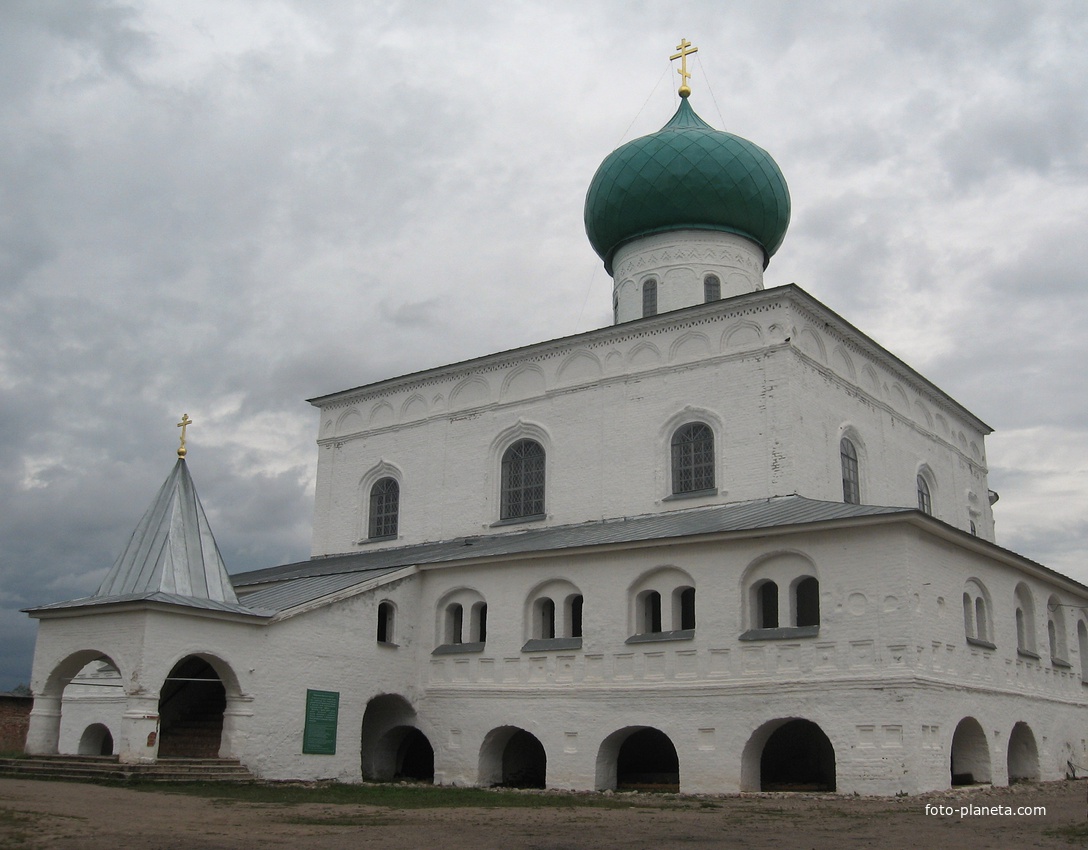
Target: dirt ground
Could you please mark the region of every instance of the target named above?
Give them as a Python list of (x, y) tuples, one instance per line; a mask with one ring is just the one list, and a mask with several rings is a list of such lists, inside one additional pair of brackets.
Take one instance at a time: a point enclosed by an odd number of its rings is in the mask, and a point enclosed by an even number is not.
[[(570, 848), (744, 848), (838, 850), (857, 847), (906, 848), (1065, 848), (1088, 845), (1088, 782), (1026, 784), (1000, 789), (978, 788), (906, 798), (863, 798), (808, 794), (782, 794), (693, 797), (661, 796), (655, 808), (446, 808), (397, 810), (368, 806), (322, 804), (276, 805), (233, 802), (170, 793), (89, 784), (0, 779), (0, 848), (104, 850), (232, 850), (402, 848), (566, 850)], [(1046, 806), (1046, 815), (959, 815), (960, 806), (1009, 807)], [(926, 805), (952, 807), (954, 814), (926, 814)]]

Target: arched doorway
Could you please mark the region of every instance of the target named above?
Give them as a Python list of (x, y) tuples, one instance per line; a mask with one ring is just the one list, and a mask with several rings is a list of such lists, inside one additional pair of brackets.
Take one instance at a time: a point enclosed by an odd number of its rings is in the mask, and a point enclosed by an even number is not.
[(834, 746), (819, 725), (809, 720), (794, 718), (777, 720), (763, 725), (755, 732), (746, 747), (742, 759), (742, 787), (746, 790), (832, 792), (836, 790), (836, 764)]
[(957, 726), (952, 739), (950, 762), (951, 785), (957, 786), (991, 782), (991, 766), (989, 750), (985, 733), (977, 720), (972, 717), (965, 717)]
[(611, 734), (602, 743), (598, 753), (596, 784), (597, 790), (616, 790), (679, 791), (680, 779), (678, 754), (670, 738), (660, 730), (650, 727), (627, 727)]
[[(84, 649), (73, 652), (59, 660), (41, 683), (36, 684), (26, 741), (26, 752), (35, 755), (63, 753), (77, 754), (83, 731), (93, 723), (113, 724), (119, 727), (125, 708), (126, 695), (123, 685), (124, 680), (112, 658), (100, 650)], [(89, 678), (100, 679), (104, 687), (93, 687), (85, 682), (78, 682), (73, 689), (72, 683), (85, 675)], [(104, 694), (117, 697), (94, 705), (86, 697), (93, 694), (100, 697)]]
[[(61, 703), (60, 738), (58, 752), (68, 754), (93, 755), (112, 755), (115, 748), (111, 728), (119, 731), (126, 706), (126, 697), (120, 674), (113, 662), (103, 657), (87, 664), (64, 686)], [(107, 745), (103, 735), (109, 738)]]
[(222, 740), (224, 713), (226, 706), (226, 690), (220, 677), (209, 661), (198, 656), (189, 656), (178, 662), (169, 673), (160, 691), (159, 708), (159, 733), (158, 756), (166, 758), (218, 758)]
[(1040, 777), (1038, 750), (1034, 736), (1027, 723), (1020, 721), (1015, 724), (1010, 735), (1007, 754), (1007, 771), (1010, 784), (1019, 781), (1037, 781)]
[(361, 770), (364, 780), (387, 781), (398, 779), (409, 779), (426, 782), (434, 782), (434, 750), (428, 738), (416, 725), (416, 712), (404, 697), (394, 694), (383, 694), (373, 698), (367, 703), (362, 722), (360, 747)]
[(106, 756), (113, 755), (114, 747), (113, 737), (108, 728), (100, 723), (94, 723), (85, 729), (79, 741), (78, 750), (78, 755), (95, 755)]
[(518, 788), (546, 788), (547, 756), (542, 744), (534, 735), (518, 727), (498, 727), (487, 734), (481, 747), (479, 775), (479, 784), (486, 786), (498, 786)]

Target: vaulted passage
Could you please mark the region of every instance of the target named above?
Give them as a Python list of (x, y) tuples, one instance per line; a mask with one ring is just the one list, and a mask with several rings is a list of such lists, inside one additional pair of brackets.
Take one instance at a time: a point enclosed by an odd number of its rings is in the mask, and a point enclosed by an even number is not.
[(408, 779), (425, 782), (433, 782), (434, 776), (434, 750), (426, 736), (419, 730), (414, 728), (406, 731), (397, 749), (396, 764), (394, 779)]
[(989, 751), (985, 733), (977, 720), (970, 716), (960, 721), (953, 736), (950, 761), (951, 783), (954, 786), (991, 782), (991, 767)]
[(486, 786), (499, 786), (517, 788), (546, 788), (547, 756), (542, 744), (534, 735), (519, 727), (505, 726), (493, 730), (485, 737), (481, 750), (479, 784)]
[(834, 749), (830, 741), (817, 724), (804, 719), (794, 719), (784, 723), (773, 732), (764, 744), (760, 758), (760, 791), (834, 791), (836, 786)]
[(629, 790), (679, 791), (679, 763), (676, 749), (667, 735), (657, 729), (645, 728), (634, 732), (625, 739), (619, 749), (616, 766), (616, 789)]
[(179, 662), (169, 674), (161, 690), (159, 703), (160, 731), (158, 753), (159, 757), (218, 758), (221, 743), (226, 696), (225, 688), (219, 676), (210, 664), (202, 658), (191, 656)]
[(1026, 781), (1037, 781), (1040, 776), (1038, 751), (1034, 735), (1027, 723), (1021, 721), (1015, 724), (1010, 735), (1007, 756), (1007, 766), (1009, 782)]
[(416, 714), (410, 703), (403, 697), (393, 694), (383, 694), (370, 700), (364, 713), (361, 731), (361, 768), (364, 779), (385, 781), (397, 779), (405, 779), (423, 782), (434, 782), (434, 750), (427, 736), (415, 726)]
[(502, 765), (502, 786), (516, 788), (544, 788), (546, 777), (546, 756), (543, 746), (537, 738), (527, 731), (519, 730), (510, 739), (503, 750)]

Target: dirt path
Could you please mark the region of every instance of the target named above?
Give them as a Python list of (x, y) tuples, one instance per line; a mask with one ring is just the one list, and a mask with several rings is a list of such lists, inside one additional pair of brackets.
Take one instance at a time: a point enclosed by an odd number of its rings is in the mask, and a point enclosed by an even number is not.
[[(856, 847), (919, 847), (963, 850), (1088, 847), (1088, 782), (1068, 782), (951, 792), (897, 800), (807, 795), (767, 795), (694, 798), (662, 798), (662, 808), (599, 809), (591, 808), (450, 808), (395, 810), (367, 806), (322, 804), (274, 805), (222, 801), (171, 793), (85, 784), (0, 779), (0, 848), (104, 850), (249, 850), (351, 848), (474, 850), (597, 848), (725, 848), (841, 850)], [(968, 806), (1046, 807), (1046, 815), (959, 815), (958, 808)], [(926, 815), (926, 805), (954, 807), (955, 815)]]

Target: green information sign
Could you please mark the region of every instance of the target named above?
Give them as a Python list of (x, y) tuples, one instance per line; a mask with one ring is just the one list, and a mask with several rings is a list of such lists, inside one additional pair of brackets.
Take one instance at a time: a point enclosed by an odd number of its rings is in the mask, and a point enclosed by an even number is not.
[(306, 754), (335, 754), (338, 717), (339, 692), (322, 691), (308, 689), (307, 693), (304, 735), (302, 752)]

